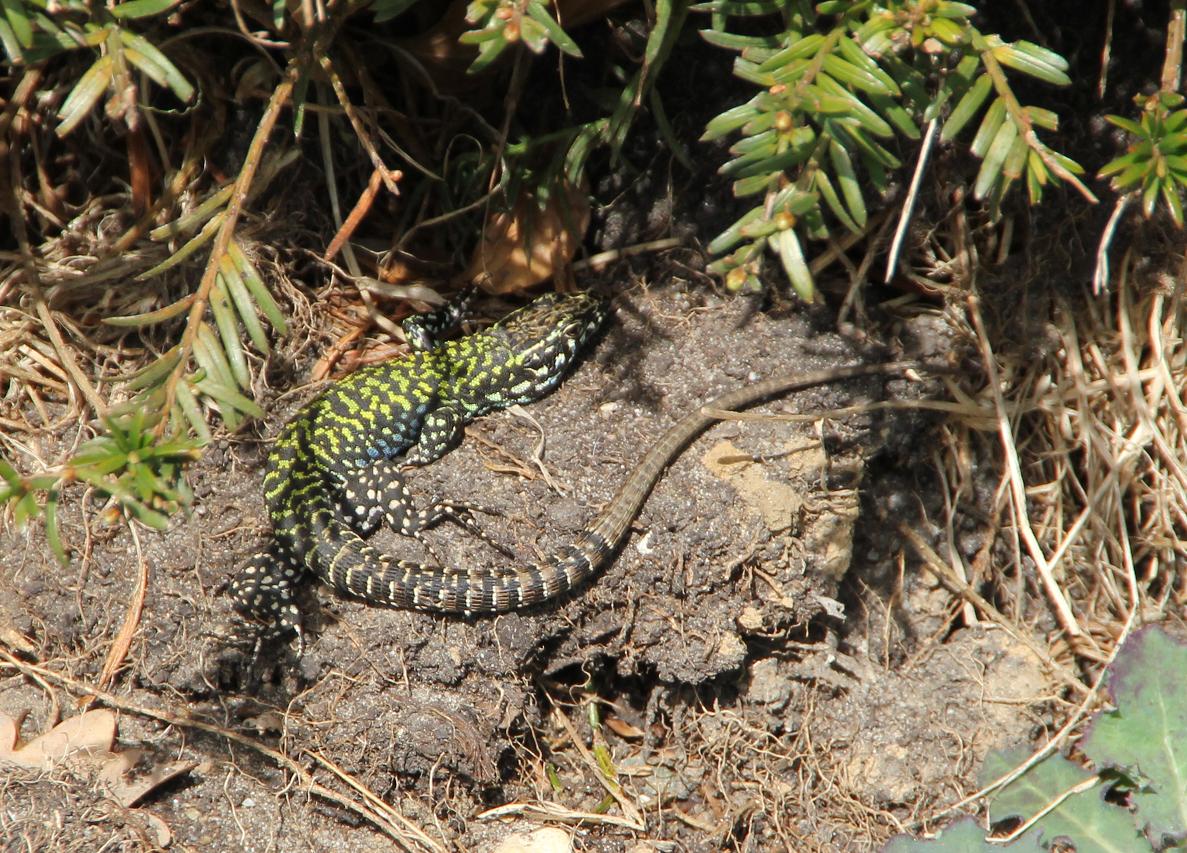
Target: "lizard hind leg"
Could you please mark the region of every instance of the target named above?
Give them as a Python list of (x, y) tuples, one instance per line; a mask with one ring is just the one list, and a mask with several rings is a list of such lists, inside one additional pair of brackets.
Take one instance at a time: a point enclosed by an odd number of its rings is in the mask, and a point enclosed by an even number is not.
[(345, 487), (343, 492), (353, 525), (365, 536), (374, 531), (380, 516), (394, 532), (417, 540), (438, 564), (442, 564), (441, 559), (423, 533), (445, 521), (455, 523), (506, 556), (514, 556), (503, 546), (492, 539), (474, 521), (474, 514), (501, 515), (498, 511), (474, 503), (445, 500), (433, 500), (425, 508), (418, 508), (399, 465), (391, 460), (381, 460), (363, 470), (355, 482)]
[(291, 632), (295, 633), (298, 641), (298, 656), (304, 649), (304, 639), (300, 611), (296, 604), (295, 593), (296, 585), (304, 573), (304, 568), (282, 548), (275, 546), (252, 557), (230, 584), (230, 593), (234, 608), (247, 619), (265, 626), (257, 635), (254, 654), (257, 658), (263, 642), (284, 636)]

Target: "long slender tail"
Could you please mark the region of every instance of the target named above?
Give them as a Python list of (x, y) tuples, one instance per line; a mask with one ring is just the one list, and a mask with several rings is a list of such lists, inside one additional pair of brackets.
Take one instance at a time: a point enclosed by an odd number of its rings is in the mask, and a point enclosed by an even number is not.
[(598, 571), (623, 542), (634, 519), (667, 466), (698, 435), (717, 420), (702, 409), (739, 409), (791, 391), (858, 377), (899, 373), (919, 365), (911, 361), (853, 366), (771, 378), (722, 395), (690, 413), (671, 427), (650, 449), (601, 514), (573, 542), (537, 564), (522, 567), (463, 571), (394, 558), (371, 546), (325, 508), (313, 511), (315, 550), (321, 576), (337, 588), (370, 601), (425, 611), (474, 614), (507, 612), (543, 603), (576, 587)]

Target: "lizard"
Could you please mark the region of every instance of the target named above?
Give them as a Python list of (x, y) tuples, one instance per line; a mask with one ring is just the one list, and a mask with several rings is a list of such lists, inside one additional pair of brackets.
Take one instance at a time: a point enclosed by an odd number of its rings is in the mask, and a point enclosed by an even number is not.
[(295, 633), (302, 644), (301, 618), (293, 595), (302, 575), (313, 574), (338, 590), (372, 603), (431, 612), (472, 615), (501, 613), (540, 605), (573, 590), (612, 561), (646, 500), (666, 468), (694, 438), (718, 420), (703, 411), (741, 409), (795, 390), (866, 375), (900, 373), (915, 364), (898, 362), (863, 364), (770, 377), (724, 393), (680, 418), (646, 452), (602, 512), (569, 543), (539, 562), (495, 568), (463, 569), (395, 558), (369, 545), (365, 539), (384, 520), (397, 532), (419, 538), (421, 531), (445, 519), (464, 520), (471, 506), (442, 501), (416, 511), (402, 479), (402, 468), (429, 464), (457, 444), (465, 424), (482, 414), (540, 399), (557, 387), (577, 356), (594, 339), (608, 311), (605, 301), (582, 292), (564, 296), (553, 293), (542, 296), (484, 331), (433, 346), (433, 328), (445, 325), (446, 312), (430, 316), (408, 336), (421, 348), (408, 358), (367, 367), (335, 383), (299, 411), (283, 429), (268, 458), (264, 486), (274, 536), (271, 548), (253, 558), (230, 584), (235, 607), (246, 616), (269, 625), (269, 634)]

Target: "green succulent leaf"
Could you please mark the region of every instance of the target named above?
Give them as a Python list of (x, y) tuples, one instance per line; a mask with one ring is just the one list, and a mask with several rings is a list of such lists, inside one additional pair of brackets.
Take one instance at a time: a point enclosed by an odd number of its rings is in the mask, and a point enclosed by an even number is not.
[(806, 302), (813, 302), (815, 294), (813, 277), (805, 259), (801, 245), (794, 229), (790, 228), (779, 232), (771, 238), (771, 244), (776, 249), (784, 270), (797, 295)]
[(125, 47), (125, 54), (130, 61), (157, 83), (170, 89), (182, 103), (189, 103), (194, 93), (193, 87), (188, 81), (164, 54), (148, 40), (129, 30), (120, 28), (119, 36)]
[(527, 6), (527, 15), (541, 26), (547, 35), (547, 39), (569, 56), (580, 59), (583, 55), (578, 46), (549, 13), (541, 2), (529, 2)]
[(1187, 646), (1155, 626), (1140, 630), (1127, 639), (1114, 660), (1106, 684), (1114, 710), (1099, 714), (1079, 744), (1082, 751), (1098, 768), (1115, 768), (1141, 781), (1128, 795), (1140, 822), (1153, 838), (1187, 839), (1187, 697), (1168, 673), (1183, 672), (1187, 664)]
[[(1014, 819), (1028, 820), (1054, 803), (1059, 803), (1041, 817), (1036, 824), (1045, 839), (1070, 838), (1078, 850), (1092, 850), (1104, 853), (1129, 853), (1149, 846), (1125, 810), (1111, 805), (1104, 798), (1105, 791), (1100, 783), (1093, 785), (1095, 775), (1060, 755), (1053, 755), (1042, 761), (999, 792), (990, 802), (990, 817), (994, 823)], [(1028, 757), (1029, 749), (1022, 748), (1003, 753), (993, 753), (986, 758), (979, 778), (986, 781), (1002, 776)]]
[(60, 138), (70, 133), (90, 112), (113, 82), (114, 68), (114, 59), (109, 53), (98, 58), (82, 75), (60, 107), (58, 115), (62, 120), (55, 131)]
[(935, 839), (919, 840), (904, 835), (893, 838), (881, 849), (881, 853), (996, 853), (1001, 850), (1010, 853), (1043, 853), (1047, 849), (1040, 844), (1040, 835), (1037, 830), (1032, 830), (1016, 841), (1006, 846), (989, 842), (985, 832), (974, 818), (967, 816), (954, 822), (946, 828)]

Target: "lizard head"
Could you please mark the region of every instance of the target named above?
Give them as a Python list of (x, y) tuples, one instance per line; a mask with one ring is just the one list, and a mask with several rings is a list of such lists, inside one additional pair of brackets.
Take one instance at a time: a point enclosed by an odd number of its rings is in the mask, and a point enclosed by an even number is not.
[(607, 303), (599, 297), (588, 293), (579, 292), (571, 294), (548, 293), (512, 313), (489, 330), (508, 351), (510, 368), (524, 382), (532, 383), (531, 400), (555, 387), (575, 357), (596, 334), (607, 314)]

